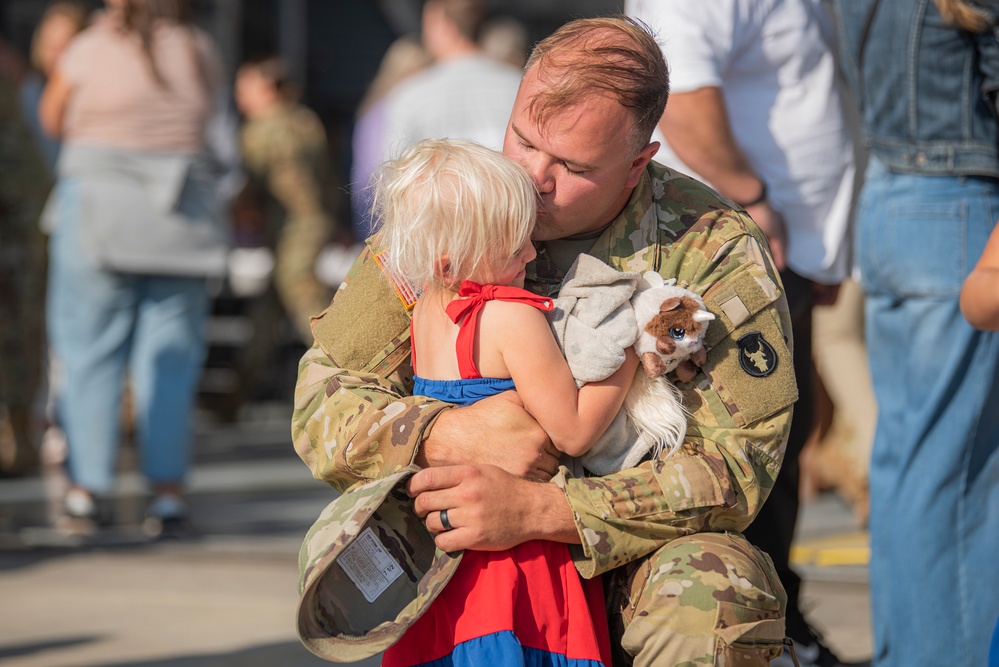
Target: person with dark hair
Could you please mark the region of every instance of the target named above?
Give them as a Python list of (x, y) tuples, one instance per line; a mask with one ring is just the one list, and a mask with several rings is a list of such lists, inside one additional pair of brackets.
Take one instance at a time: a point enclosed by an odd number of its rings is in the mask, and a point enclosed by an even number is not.
[(782, 651), (786, 597), (770, 559), (741, 536), (766, 498), (779, 471), (797, 392), (787, 339), (790, 333), (787, 305), (764, 235), (742, 209), (695, 180), (650, 161), (660, 145), (649, 140), (669, 97), (668, 70), (660, 48), (646, 26), (624, 16), (571, 21), (537, 45), (528, 63), (507, 128), (503, 152), (527, 168), (541, 196), (533, 240), (538, 257), (526, 267), (525, 287), (533, 293), (554, 297), (576, 257), (585, 252), (622, 271), (654, 271), (699, 295), (715, 317), (706, 339), (707, 358), (692, 381), (676, 383), (691, 414), (682, 446), (672, 456), (599, 477), (575, 477), (560, 465), (549, 437), (511, 394), (494, 395), (462, 408), (413, 394), (409, 291), (382, 268), (382, 240), (375, 234), (323, 316), (314, 320), (315, 343), (301, 361), (292, 426), (295, 448), (316, 477), (343, 491), (383, 477), (414, 463), (424, 467), (408, 480), (408, 492), (441, 551), (501, 550), (536, 539), (568, 543), (577, 570), (584, 579), (604, 575), (614, 664), (767, 664)]
[(282, 305), (303, 340), (311, 340), (310, 317), (322, 311), (329, 302), (331, 290), (317, 279), (315, 267), (319, 254), (332, 239), (335, 229), (329, 198), (331, 192), (329, 155), (325, 130), (317, 115), (299, 102), (295, 83), (290, 80), (287, 68), (281, 59), (271, 56), (245, 62), (238, 70), (235, 85), (235, 98), (238, 109), (246, 119), (241, 136), (242, 157), (249, 179), (249, 194), (265, 202), (265, 241), (275, 252), (274, 287)]
[(42, 152), (49, 171), (53, 174), (58, 155), (59, 143), (41, 129), (38, 118), (38, 107), (45, 81), (55, 67), (62, 53), (74, 37), (87, 26), (89, 18), (86, 6), (78, 0), (57, 0), (48, 5), (32, 36), (30, 59), (31, 68), (26, 71), (19, 91), (22, 111)]
[(961, 314), (961, 289), (980, 257), (989, 264), (987, 245), (999, 217), (999, 128), (995, 106), (999, 77), (999, 46), (994, 31), (998, 17), (995, 4), (960, 0), (834, 1), (844, 70), (860, 104), (862, 129), (870, 155), (857, 210), (856, 255), (865, 296), (866, 340), (878, 413), (870, 467), (870, 578), (875, 666), (945, 665), (969, 667), (987, 664), (990, 636), (999, 614), (999, 360), (999, 332), (976, 330)]
[(65, 499), (65, 528), (88, 535), (110, 519), (107, 498), (113, 491), (122, 389), (126, 371), (130, 374), (142, 468), (153, 492), (145, 526), (152, 535), (183, 528), (187, 517), (183, 491), (190, 453), (194, 396), (206, 350), (205, 330), (209, 301), (206, 277), (224, 275), (228, 242), (219, 207), (214, 171), (203, 156), (206, 130), (221, 81), (221, 66), (210, 38), (192, 24), (188, 0), (117, 0), (107, 3), (108, 13), (76, 38), (57, 63), (41, 98), (40, 117), (44, 129), (64, 141), (46, 225), (51, 234), (48, 315), (50, 344), (65, 371), (57, 408), (68, 442), (68, 469), (71, 485)]
[(445, 138), (469, 140), (497, 150), (502, 146), (503, 135), (520, 79), (519, 70), (485, 54), (476, 41), (485, 16), (485, 6), (482, 0), (427, 0), (422, 10), (421, 39), (426, 52), (434, 61), (429, 67), (402, 82), (387, 95), (380, 159), (392, 158), (417, 141), (430, 138)]

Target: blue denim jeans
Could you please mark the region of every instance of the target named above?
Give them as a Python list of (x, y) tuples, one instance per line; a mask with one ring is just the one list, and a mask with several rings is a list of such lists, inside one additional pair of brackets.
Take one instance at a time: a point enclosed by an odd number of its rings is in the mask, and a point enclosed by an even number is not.
[(999, 215), (999, 184), (996, 180), (892, 173), (874, 158), (869, 167), (858, 210), (857, 257), (866, 294), (866, 338), (879, 414), (870, 470), (871, 588), (876, 666), (950, 665), (971, 666), (986, 665), (990, 634), (999, 611), (999, 334), (974, 331), (961, 315), (958, 300), (962, 282), (976, 262)]
[(70, 477), (74, 483), (94, 493), (105, 494), (113, 489), (120, 430), (121, 398), (125, 375), (130, 375), (143, 473), (152, 485), (183, 482), (187, 468), (192, 435), (191, 422), (195, 391), (206, 352), (205, 327), (209, 301), (205, 279), (124, 274), (103, 270), (87, 257), (81, 239), (78, 191), (72, 183), (60, 183), (61, 215), (50, 241), (50, 268), (47, 310), (50, 343), (66, 374), (57, 396), (58, 416), (68, 438)]

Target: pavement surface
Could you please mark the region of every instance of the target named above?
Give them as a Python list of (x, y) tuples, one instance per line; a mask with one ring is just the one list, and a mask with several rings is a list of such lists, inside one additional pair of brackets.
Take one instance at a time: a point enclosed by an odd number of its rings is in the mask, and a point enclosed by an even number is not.
[[(290, 412), (280, 405), (260, 405), (244, 411), (237, 425), (219, 425), (208, 416), (198, 416), (196, 453), (189, 494), (195, 534), (184, 540), (152, 541), (139, 530), (146, 497), (141, 480), (134, 472), (134, 451), (124, 449), (116, 502), (117, 528), (90, 540), (69, 539), (49, 527), (63, 481), (57, 473), (19, 480), (0, 480), (0, 663), (7, 667), (120, 667), (138, 665), (161, 667), (310, 667), (327, 664), (300, 646), (293, 623), (297, 598), (297, 553), (305, 532), (335, 492), (311, 477), (290, 446)], [(828, 493), (803, 505), (794, 560), (804, 580), (802, 599), (807, 616), (842, 659), (867, 659), (871, 651), (866, 535), (856, 525), (847, 506)], [(356, 665), (374, 667), (377, 657)]]

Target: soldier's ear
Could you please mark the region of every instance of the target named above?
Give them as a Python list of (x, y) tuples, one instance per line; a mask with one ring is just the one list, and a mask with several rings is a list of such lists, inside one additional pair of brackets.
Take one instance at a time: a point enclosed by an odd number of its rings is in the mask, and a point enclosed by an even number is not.
[(646, 167), (660, 147), (660, 143), (655, 141), (650, 143), (635, 156), (632, 162), (629, 166), (625, 187), (630, 188), (637, 186)]

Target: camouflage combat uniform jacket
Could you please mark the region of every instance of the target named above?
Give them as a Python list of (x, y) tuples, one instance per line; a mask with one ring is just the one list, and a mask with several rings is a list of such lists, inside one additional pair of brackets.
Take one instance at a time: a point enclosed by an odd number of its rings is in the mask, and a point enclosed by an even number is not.
[(309, 336), (308, 319), (328, 306), (330, 290), (317, 279), (315, 272), (316, 258), (334, 235), (335, 225), (328, 196), (330, 182), (328, 149), (325, 131), (319, 117), (302, 105), (289, 105), (268, 116), (251, 121), (244, 127), (241, 137), (241, 150), (250, 181), (251, 192), (267, 195), (267, 244), (275, 250), (274, 281), (281, 299), (303, 336)]
[[(788, 345), (790, 325), (781, 285), (769, 257), (765, 237), (742, 210), (694, 180), (652, 162), (623, 211), (600, 236), (589, 253), (616, 268), (640, 272), (653, 269), (700, 295), (717, 318), (707, 330), (708, 360), (692, 383), (679, 385), (692, 416), (682, 449), (666, 460), (644, 462), (638, 467), (602, 477), (573, 478), (563, 468), (553, 480), (565, 491), (583, 545), (573, 551), (580, 574), (589, 578), (644, 556), (677, 537), (703, 531), (740, 531), (750, 523), (771, 489), (779, 470), (797, 393)], [(368, 249), (357, 262), (329, 308), (312, 322), (316, 343), (301, 360), (292, 429), (296, 450), (318, 478), (341, 490), (391, 473), (411, 463), (424, 435), (447, 404), (410, 394), (412, 384), (407, 310)], [(545, 269), (543, 257), (528, 268), (527, 288), (551, 295), (558, 291), (561, 275)]]

